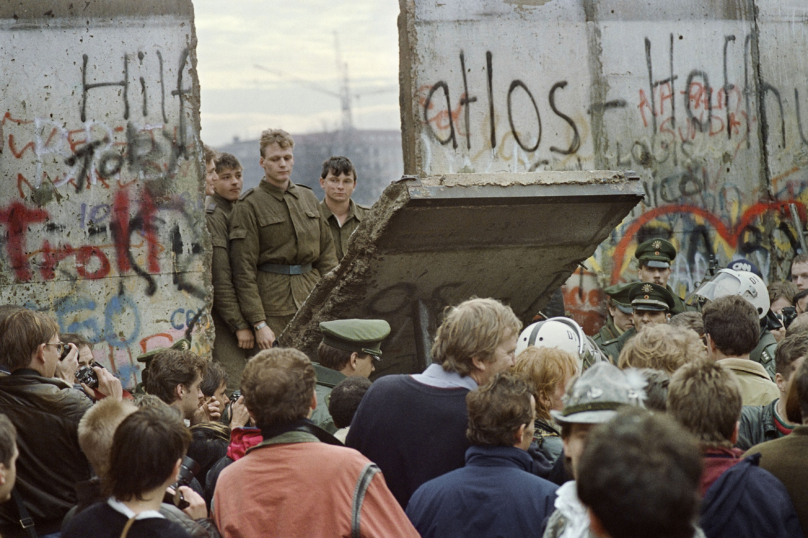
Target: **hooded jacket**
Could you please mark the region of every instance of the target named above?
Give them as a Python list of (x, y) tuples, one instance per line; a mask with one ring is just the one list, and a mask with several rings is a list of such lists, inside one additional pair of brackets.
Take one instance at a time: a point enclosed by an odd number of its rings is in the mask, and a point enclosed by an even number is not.
[(799, 537), (803, 536), (797, 514), (785, 486), (769, 472), (759, 467), (760, 453), (744, 459), (724, 472), (710, 487), (703, 498), (700, 521), (700, 526), (708, 538), (766, 538)]

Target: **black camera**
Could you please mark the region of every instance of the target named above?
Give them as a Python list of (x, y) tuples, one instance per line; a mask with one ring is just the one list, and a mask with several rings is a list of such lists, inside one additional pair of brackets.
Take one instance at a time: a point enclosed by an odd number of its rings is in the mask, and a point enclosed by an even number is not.
[(191, 504), (184, 499), (182, 492), (178, 489), (182, 486), (189, 486), (194, 477), (202, 467), (195, 460), (185, 455), (182, 461), (177, 480), (171, 487), (175, 490), (174, 496), (166, 492), (162, 502), (172, 503), (178, 508), (182, 510)]
[(780, 314), (779, 312), (778, 317), (781, 321), (786, 330), (798, 315), (794, 306), (789, 306), (781, 309)]
[(64, 343), (63, 349), (59, 359), (60, 362), (65, 360), (70, 352), (72, 348), (71, 344), (67, 343)]
[(235, 404), (240, 397), (241, 397), (241, 393), (240, 390), (236, 390), (231, 394), (230, 399), (231, 404)]
[(91, 388), (94, 389), (98, 388), (99, 382), (97, 375), (93, 368), (96, 364), (93, 361), (90, 365), (82, 366), (75, 372), (75, 377), (78, 382), (85, 384)]

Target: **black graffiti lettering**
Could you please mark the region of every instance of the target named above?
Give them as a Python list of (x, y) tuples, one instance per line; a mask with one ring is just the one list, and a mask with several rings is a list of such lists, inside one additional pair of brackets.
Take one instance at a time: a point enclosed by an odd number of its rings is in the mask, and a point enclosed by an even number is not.
[(490, 127), (490, 141), (492, 150), (496, 147), (496, 138), (495, 115), (493, 96), (493, 79), (492, 56), (492, 52), (488, 51), (486, 53), (487, 77), (487, 84), (489, 105)]
[[(756, 38), (751, 33), (746, 36), (744, 44), (744, 87), (743, 92), (745, 104), (746, 118), (746, 141), (747, 149), (751, 149), (751, 131), (752, 105), (752, 99), (753, 91), (750, 82), (750, 60), (752, 42)], [(766, 159), (765, 151), (764, 153), (764, 159)]]
[(549, 100), (550, 106), (554, 113), (560, 117), (569, 124), (573, 131), (573, 138), (568, 149), (564, 150), (553, 146), (550, 147), (550, 151), (564, 155), (568, 155), (576, 153), (580, 147), (580, 136), (576, 125), (570, 117), (559, 111), (555, 103), (555, 93), (558, 89), (562, 89), (566, 87), (568, 83), (567, 81), (562, 81), (554, 84), (549, 93)]
[[(507, 106), (509, 122), (513, 136), (519, 146), (526, 152), (534, 152), (539, 146), (541, 139), (542, 132), (541, 117), (535, 100), (532, 94), (526, 85), (520, 80), (513, 80), (508, 91), (507, 102)], [(512, 96), (515, 89), (521, 87), (529, 98), (533, 106), (536, 115), (538, 127), (538, 133), (535, 144), (531, 147), (525, 145), (521, 140), (515, 127), (512, 106)]]
[(635, 141), (631, 151), (632, 156), (636, 162), (646, 167), (650, 166), (653, 161), (653, 157), (649, 148), (644, 142), (640, 141)]
[(77, 162), (81, 161), (81, 171), (76, 177), (76, 190), (80, 193), (83, 189), (85, 184), (85, 180), (92, 171), (93, 161), (94, 155), (99, 147), (109, 144), (109, 138), (107, 136), (102, 140), (97, 140), (85, 145), (80, 148), (72, 155), (64, 161), (69, 166), (74, 166)]
[(477, 101), (477, 97), (469, 97), (469, 91), (463, 50), (460, 55), (461, 70), (463, 78), (464, 89), (464, 93), (460, 101), (460, 105), (464, 107), (465, 121), (465, 127), (467, 142), (467, 149), (471, 149), (470, 138), (470, 134), (471, 130), (470, 125), (470, 108), (468, 105)]
[(802, 122), (800, 106), (799, 93), (798, 89), (796, 87), (794, 91), (795, 95), (796, 116), (800, 137), (803, 144), (808, 144), (808, 141), (804, 133)]
[[(674, 36), (671, 32), (670, 37), (669, 66), (670, 72), (670, 87), (672, 96), (676, 96), (675, 87), (675, 83), (676, 77), (674, 73)], [(676, 126), (676, 98), (671, 98), (671, 127), (675, 132)], [(676, 145), (674, 145), (673, 148), (674, 166), (678, 165), (678, 157)]]
[(128, 89), (129, 68), (128, 67), (128, 56), (124, 55), (123, 59), (124, 63), (124, 76), (123, 80), (114, 82), (87, 83), (87, 73), (88, 55), (84, 53), (82, 65), (82, 101), (80, 113), (82, 122), (86, 122), (86, 109), (88, 92), (93, 89), (103, 87), (119, 86), (123, 88), (123, 95), (124, 111), (123, 118), (128, 120), (129, 114)]
[[(709, 78), (706, 72), (698, 70), (692, 70), (688, 76), (686, 86), (685, 97), (686, 111), (688, 119), (696, 130), (703, 132), (709, 132), (710, 128), (710, 119), (712, 115), (712, 89), (709, 83)], [(691, 90), (696, 78), (701, 78), (703, 85), (703, 92), (704, 98), (707, 102), (707, 114), (706, 119), (702, 121), (694, 115), (691, 107), (692, 99)]]
[(723, 58), (723, 86), (724, 98), (725, 118), (727, 129), (727, 133), (728, 141), (732, 136), (731, 121), (729, 105), (729, 92), (736, 87), (728, 81), (728, 46), (730, 42), (735, 42), (737, 36), (733, 35), (729, 35), (724, 37)]
[(101, 178), (110, 178), (120, 172), (123, 166), (124, 160), (123, 156), (119, 153), (114, 151), (107, 152), (102, 155), (99, 161), (98, 168), (98, 173)]
[(779, 89), (762, 80), (759, 85), (759, 99), (761, 115), (761, 124), (764, 149), (767, 145), (769, 140), (769, 117), (766, 104), (766, 97), (768, 93), (773, 94), (776, 98), (779, 109), (781, 125), (782, 148), (786, 148), (785, 120), (783, 104)]
[(156, 163), (164, 153), (153, 138), (150, 132), (140, 132), (133, 123), (129, 122), (126, 129), (127, 139), (127, 161), (128, 169), (133, 172), (146, 172), (149, 167), (154, 168), (157, 175), (162, 173), (160, 166)]
[(651, 104), (651, 116), (653, 128), (653, 132), (657, 133), (656, 107), (655, 96), (655, 88), (651, 55), (651, 41), (646, 37), (644, 43), (645, 43), (646, 63), (648, 72), (650, 100)]
[(424, 120), (426, 124), (431, 126), (430, 120), (428, 114), (432, 101), (433, 97), (437, 90), (442, 89), (446, 99), (446, 110), (448, 118), (450, 131), (448, 137), (442, 140), (432, 128), (431, 132), (436, 139), (442, 145), (446, 145), (451, 141), (453, 148), (457, 149), (457, 144), (452, 116), (450, 95), (447, 83), (443, 81), (440, 81), (432, 86), (424, 105)]
[(162, 53), (158, 50), (156, 53), (158, 58), (160, 73), (161, 100), (161, 106), (163, 122), (168, 124), (168, 119), (166, 114), (165, 105), (165, 94), (164, 71)]
[(189, 156), (185, 143), (186, 137), (186, 117), (184, 109), (186, 100), (185, 96), (193, 93), (193, 88), (183, 88), (183, 77), (184, 69), (188, 59), (189, 51), (186, 47), (181, 54), (177, 78), (177, 84), (176, 89), (171, 92), (172, 96), (179, 96), (179, 115), (178, 140), (174, 145), (177, 158), (182, 157), (188, 158)]

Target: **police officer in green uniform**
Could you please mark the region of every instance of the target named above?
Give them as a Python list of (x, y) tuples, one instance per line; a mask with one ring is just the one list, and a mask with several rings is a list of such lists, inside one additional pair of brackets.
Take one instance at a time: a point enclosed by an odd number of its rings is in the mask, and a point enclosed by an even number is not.
[(633, 314), (634, 327), (627, 330), (617, 338), (603, 343), (602, 349), (616, 365), (620, 354), (626, 342), (634, 336), (646, 326), (664, 323), (668, 322), (675, 304), (674, 295), (667, 289), (659, 285), (651, 283), (636, 282), (632, 284), (629, 293)]
[(338, 260), (342, 260), (347, 249), (348, 240), (369, 211), (367, 207), (357, 204), (351, 199), (357, 180), (355, 168), (347, 157), (332, 157), (324, 162), (320, 179), (320, 185), (324, 192), (324, 198), (319, 207), (321, 215), (326, 219), (333, 235)]
[(350, 376), (358, 376), (369, 378), (375, 369), (375, 362), (380, 360), (382, 353), (380, 347), (381, 343), (389, 334), (391, 329), (388, 323), (383, 320), (346, 319), (319, 323), (323, 338), (318, 348), (319, 363), (314, 363), (317, 379), (315, 390), (318, 405), (312, 414), (311, 421), (333, 434), (337, 429), (328, 410), (328, 403), (331, 391), (340, 382)]
[(674, 298), (675, 308), (670, 312), (674, 315), (686, 311), (686, 307), (682, 298), (675, 294), (668, 284), (668, 280), (671, 274), (671, 263), (677, 253), (675, 247), (669, 242), (663, 239), (649, 239), (638, 246), (635, 252), (635, 257), (638, 261), (638, 279), (642, 282), (653, 283), (667, 288)]
[(606, 323), (596, 335), (592, 339), (601, 349), (603, 343), (617, 338), (633, 326), (632, 310), (629, 297), (629, 292), (633, 283), (622, 283), (605, 288), (604, 291), (609, 297), (607, 308), (609, 316)]
[(259, 161), (266, 175), (258, 186), (242, 195), (233, 210), (230, 223), (230, 249), (233, 280), (243, 317), (253, 326), (257, 346), (261, 349), (269, 349), (320, 279), (338, 264), (333, 237), (327, 224), (320, 214), (318, 201), (311, 189), (291, 182), (290, 177), (294, 163), (292, 138), (286, 131), (269, 129), (262, 133), (260, 144), (261, 157)]
[(229, 221), (233, 206), (240, 196), (243, 184), (241, 164), (236, 157), (228, 153), (219, 153), (215, 160), (215, 177), (213, 181), (214, 193), (206, 198), (206, 219), (212, 242), (211, 275), (214, 292), (212, 314), (215, 331), (215, 339), (212, 352), (213, 360), (220, 363), (225, 369), (228, 375), (228, 390), (232, 392), (239, 389), (241, 373), (254, 346), (254, 336), (252, 328), (242, 314), (233, 284), (230, 261), (229, 242)]

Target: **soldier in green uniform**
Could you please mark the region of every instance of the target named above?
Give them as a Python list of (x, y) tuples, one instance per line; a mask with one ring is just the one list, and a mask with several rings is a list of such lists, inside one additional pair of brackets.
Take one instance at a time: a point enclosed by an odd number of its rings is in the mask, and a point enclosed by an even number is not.
[(254, 336), (252, 328), (242, 315), (233, 284), (230, 261), (229, 244), (229, 221), (233, 206), (241, 194), (243, 184), (242, 175), (242, 166), (236, 157), (228, 153), (221, 153), (216, 157), (213, 184), (214, 193), (206, 198), (206, 219), (212, 242), (211, 274), (214, 293), (212, 314), (215, 331), (215, 339), (213, 349), (213, 360), (220, 363), (225, 369), (228, 375), (228, 391), (238, 390), (242, 371), (254, 345)]
[(626, 342), (634, 336), (646, 326), (664, 323), (668, 322), (675, 304), (674, 295), (667, 289), (659, 285), (651, 283), (636, 282), (632, 284), (629, 293), (629, 297), (633, 311), (634, 326), (615, 339), (606, 342), (600, 347), (616, 365), (620, 354)]
[(260, 141), (260, 163), (266, 175), (257, 187), (243, 194), (233, 209), (230, 224), (230, 249), (233, 280), (243, 317), (253, 326), (257, 347), (268, 350), (321, 278), (338, 264), (333, 238), (327, 223), (320, 215), (317, 199), (310, 188), (290, 182), (290, 176), (294, 163), (293, 150), (294, 142), (286, 131), (269, 129), (263, 132)]
[(314, 363), (317, 379), (315, 389), (317, 404), (311, 418), (314, 423), (332, 433), (337, 430), (328, 410), (328, 402), (332, 389), (345, 378), (352, 376), (369, 377), (375, 369), (374, 363), (380, 360), (382, 353), (379, 345), (389, 334), (391, 330), (388, 323), (382, 320), (347, 319), (319, 323), (323, 338), (318, 348), (319, 363)]
[(650, 239), (640, 244), (635, 251), (635, 257), (638, 261), (638, 279), (642, 282), (647, 282), (656, 284), (666, 288), (674, 298), (675, 308), (670, 312), (674, 315), (686, 311), (686, 307), (682, 298), (676, 295), (668, 283), (671, 272), (671, 263), (677, 253), (675, 247), (669, 242), (663, 239)]
[(605, 288), (604, 291), (610, 297), (607, 306), (609, 315), (606, 323), (596, 335), (592, 339), (601, 349), (604, 342), (613, 340), (617, 338), (633, 326), (632, 310), (629, 297), (629, 292), (633, 283), (621, 283)]
[(321, 215), (327, 220), (333, 236), (338, 260), (342, 260), (347, 249), (348, 240), (370, 209), (355, 203), (351, 198), (357, 180), (355, 168), (347, 157), (332, 157), (324, 162), (320, 179), (320, 185), (324, 192), (324, 198), (319, 207)]

